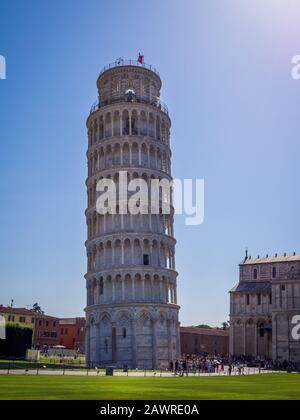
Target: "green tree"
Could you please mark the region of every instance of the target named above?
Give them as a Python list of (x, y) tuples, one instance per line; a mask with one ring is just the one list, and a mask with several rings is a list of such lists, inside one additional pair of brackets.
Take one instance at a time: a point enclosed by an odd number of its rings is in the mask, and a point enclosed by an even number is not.
[(212, 327), (208, 325), (204, 324), (200, 324), (196, 326), (199, 328), (210, 329), (212, 329)]

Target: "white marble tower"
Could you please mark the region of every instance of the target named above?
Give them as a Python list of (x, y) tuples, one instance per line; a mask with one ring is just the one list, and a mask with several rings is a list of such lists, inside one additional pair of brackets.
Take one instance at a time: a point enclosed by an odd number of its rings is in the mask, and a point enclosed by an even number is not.
[(152, 179), (171, 179), (171, 154), (169, 136), (171, 123), (166, 106), (160, 100), (161, 80), (158, 73), (152, 66), (140, 64), (133, 60), (127, 61), (122, 60), (103, 69), (98, 78), (97, 83), (99, 99), (93, 107), (87, 120), (88, 136), (88, 175), (87, 182), (88, 203), (86, 214), (88, 233), (86, 244), (88, 263), (86, 278), (87, 298), (86, 316), (87, 320), (86, 339), (87, 363), (98, 366), (112, 365), (120, 367), (127, 365), (131, 368), (154, 368), (167, 367), (171, 360), (175, 361), (180, 355), (180, 347), (177, 296), (175, 261), (175, 241), (173, 231), (173, 210), (168, 214), (113, 214), (100, 215), (96, 210), (96, 182), (102, 178), (110, 178), (118, 182), (120, 171), (127, 171), (129, 180), (142, 177), (149, 184)]

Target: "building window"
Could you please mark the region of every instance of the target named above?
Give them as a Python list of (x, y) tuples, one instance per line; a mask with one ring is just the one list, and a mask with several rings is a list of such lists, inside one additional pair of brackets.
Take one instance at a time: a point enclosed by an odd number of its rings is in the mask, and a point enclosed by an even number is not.
[(257, 294), (257, 304), (260, 305), (261, 305), (261, 294)]
[(269, 304), (272, 304), (272, 294), (270, 294), (269, 297)]
[(264, 336), (265, 330), (264, 328), (264, 324), (260, 324), (259, 327), (259, 335), (262, 339)]
[(61, 335), (65, 334), (64, 333), (64, 329), (62, 327), (61, 329)]
[(49, 324), (49, 321), (46, 321), (46, 325), (48, 328)]
[(56, 327), (56, 321), (53, 322), (53, 327)]
[(105, 353), (108, 353), (108, 341), (106, 338), (104, 342), (105, 348)]
[(256, 267), (253, 271), (253, 277), (256, 281), (257, 277), (257, 271)]
[(248, 293), (246, 296), (246, 305), (249, 305), (250, 303), (250, 296)]
[(276, 278), (277, 272), (276, 267), (273, 267), (272, 270), (272, 278)]
[(68, 328), (65, 328), (65, 334), (68, 334)]
[(13, 315), (9, 315), (8, 317), (8, 321), (13, 322), (14, 322), (15, 318)]
[(26, 318), (24, 316), (20, 316), (19, 318), (19, 322), (24, 323), (26, 322)]
[(281, 285), (281, 290), (284, 291), (285, 291), (285, 285)]
[(124, 340), (126, 337), (126, 333), (127, 335), (126, 328), (123, 328), (122, 333)]
[(104, 286), (103, 279), (101, 279), (100, 282), (100, 295), (103, 295), (104, 291)]
[(32, 325), (35, 321), (35, 318), (32, 318), (31, 321)]
[(39, 326), (42, 326), (42, 320), (39, 320)]
[(143, 254), (143, 265), (149, 265), (150, 259), (148, 254)]

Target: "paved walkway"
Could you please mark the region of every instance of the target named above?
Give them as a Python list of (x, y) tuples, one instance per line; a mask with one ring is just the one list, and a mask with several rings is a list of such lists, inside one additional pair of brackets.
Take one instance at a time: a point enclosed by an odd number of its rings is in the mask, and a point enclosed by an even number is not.
[[(105, 376), (105, 370), (98, 370), (100, 371), (92, 370), (76, 370), (66, 369), (65, 371), (62, 369), (58, 370), (51, 370), (46, 368), (44, 369), (39, 369), (38, 371), (35, 369), (23, 370), (25, 369), (10, 369), (9, 371), (5, 369), (0, 370), (0, 375), (5, 375), (9, 374), (18, 375), (44, 375), (87, 376)], [(127, 373), (122, 371), (114, 370), (114, 376), (120, 376), (127, 377), (125, 376), (138, 377), (156, 377), (178, 377), (179, 375), (166, 371), (158, 372), (148, 371), (144, 372), (140, 371), (131, 371)], [(258, 368), (244, 368), (244, 375), (268, 374), (269, 373), (283, 373), (285, 372), (259, 370)], [(198, 373), (189, 372), (187, 376), (194, 377), (199, 376), (203, 377), (212, 376), (224, 376), (228, 375), (228, 368), (225, 368), (225, 372), (211, 373)], [(238, 376), (237, 370), (232, 371), (232, 376)]]

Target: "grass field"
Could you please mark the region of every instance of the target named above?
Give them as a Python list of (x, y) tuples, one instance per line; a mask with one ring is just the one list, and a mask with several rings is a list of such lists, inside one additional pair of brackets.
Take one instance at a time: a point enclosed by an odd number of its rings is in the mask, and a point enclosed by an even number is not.
[(147, 377), (77, 377), (13, 375), (0, 376), (0, 399), (81, 399), (92, 399), (96, 400), (105, 399), (198, 399), (300, 399), (300, 374), (265, 374), (261, 375), (226, 377)]

